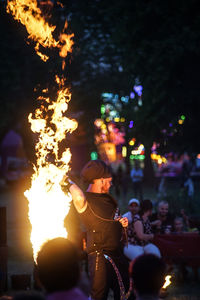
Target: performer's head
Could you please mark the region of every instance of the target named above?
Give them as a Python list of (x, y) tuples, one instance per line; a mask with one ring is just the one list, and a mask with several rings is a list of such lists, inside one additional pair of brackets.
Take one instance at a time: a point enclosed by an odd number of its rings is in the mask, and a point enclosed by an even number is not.
[(90, 185), (97, 187), (97, 190), (102, 193), (108, 193), (112, 183), (112, 175), (110, 167), (103, 161), (101, 160), (92, 160), (87, 163), (84, 167), (81, 172), (81, 176), (84, 182)]
[(57, 291), (68, 290), (74, 287), (77, 283), (79, 279), (79, 275), (80, 271), (79, 266), (79, 259), (77, 250), (75, 246), (68, 240), (64, 238), (56, 238), (46, 242), (42, 247), (38, 254), (37, 261), (36, 270), (39, 281), (48, 293), (56, 292)]
[(152, 254), (144, 254), (139, 256), (134, 260), (130, 263), (130, 275), (133, 281), (133, 285), (137, 295), (142, 296), (146, 295), (147, 296), (158, 296), (161, 288), (163, 285), (165, 281), (166, 271), (166, 265), (162, 259)]

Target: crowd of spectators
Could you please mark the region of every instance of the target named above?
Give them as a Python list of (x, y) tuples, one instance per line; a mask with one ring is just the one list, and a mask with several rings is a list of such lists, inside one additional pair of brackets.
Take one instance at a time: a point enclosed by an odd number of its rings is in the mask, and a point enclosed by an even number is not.
[[(184, 234), (194, 233), (198, 234), (199, 230), (195, 228), (183, 209), (172, 214), (169, 210), (169, 203), (166, 201), (159, 201), (153, 214), (152, 212), (153, 206), (151, 201), (147, 199), (141, 202), (135, 198), (131, 198), (128, 204), (128, 211), (123, 216), (128, 218), (129, 222), (127, 231), (128, 239), (128, 245), (124, 245), (124, 254), (130, 261), (143, 254), (155, 254), (158, 258), (162, 256), (162, 249), (159, 249), (159, 244), (156, 243), (156, 238), (161, 235), (163, 240), (168, 236), (179, 235), (179, 241), (184, 239)], [(183, 254), (179, 258), (176, 251), (183, 251), (182, 249), (178, 249), (177, 246), (173, 246), (176, 253), (174, 253), (174, 258), (167, 259), (168, 267), (172, 270), (177, 270), (177, 278), (181, 278), (181, 282), (187, 279), (187, 258), (186, 261)], [(195, 280), (198, 280), (198, 266), (193, 262), (192, 268)], [(182, 248), (182, 241), (181, 246)]]

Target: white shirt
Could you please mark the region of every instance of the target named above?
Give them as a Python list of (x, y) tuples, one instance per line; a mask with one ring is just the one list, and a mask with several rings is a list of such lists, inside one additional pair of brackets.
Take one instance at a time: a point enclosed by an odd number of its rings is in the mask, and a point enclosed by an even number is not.
[(132, 221), (132, 213), (129, 211), (127, 212), (126, 213), (122, 215), (122, 217), (126, 217), (128, 220), (129, 225)]

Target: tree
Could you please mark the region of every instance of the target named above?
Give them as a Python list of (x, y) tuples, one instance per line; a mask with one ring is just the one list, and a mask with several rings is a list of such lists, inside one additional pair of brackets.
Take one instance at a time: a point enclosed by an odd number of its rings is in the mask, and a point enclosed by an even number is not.
[[(69, 23), (69, 28), (75, 35), (75, 45), (71, 58), (71, 64), (65, 73), (68, 79), (72, 84), (72, 101), (70, 105), (72, 111), (80, 110), (85, 112), (85, 123), (88, 123), (88, 115), (90, 115), (88, 130), (89, 139), (92, 140), (92, 122), (99, 114), (98, 108), (102, 102), (101, 93), (107, 91), (128, 96), (134, 84), (138, 80), (143, 87), (142, 106), (138, 106), (135, 99), (127, 106), (123, 106), (123, 113), (128, 122), (134, 118), (135, 125), (131, 131), (127, 126), (127, 134), (136, 136), (145, 145), (146, 151), (150, 153), (150, 149), (153, 141), (158, 141), (163, 152), (173, 149), (177, 151), (184, 151), (199, 152), (198, 130), (199, 86), (198, 82), (200, 66), (200, 56), (199, 52), (200, 34), (199, 4), (197, 0), (173, 1), (169, 0), (161, 2), (157, 0), (150, 1), (128, 0), (124, 1), (120, 0), (114, 1), (99, 0), (91, 1), (69, 0), (65, 8), (56, 8), (55, 21), (61, 25), (66, 17)], [(28, 83), (32, 85), (39, 80), (35, 71), (38, 65), (27, 62), (28, 66), (34, 66), (33, 72), (29, 70), (30, 76), (36, 76)], [(53, 65), (52, 60), (50, 65), (46, 64), (39, 77), (46, 80), (48, 76), (44, 76)], [(186, 117), (183, 124), (179, 126), (178, 121), (182, 114)], [(6, 61), (10, 60), (6, 53)], [(26, 73), (22, 67), (22, 75)]]
[[(184, 132), (191, 132), (191, 128), (198, 123), (198, 118), (195, 112), (199, 106), (198, 99), (200, 92), (198, 81), (200, 69), (200, 57), (198, 49), (200, 41), (200, 32), (199, 5), (198, 1), (168, 1), (160, 2), (156, 0), (149, 3), (149, 1), (118, 1), (109, 17), (117, 21), (112, 25), (115, 29), (112, 34), (115, 45), (121, 49), (121, 63), (123, 67), (130, 75), (134, 74), (140, 81), (143, 86), (143, 104), (135, 115), (137, 131), (144, 136), (145, 140), (151, 140), (156, 138), (164, 128), (168, 127), (170, 122), (178, 122), (178, 118), (183, 114), (186, 116)], [(198, 135), (192, 135), (193, 150), (198, 150), (198, 146), (196, 142)], [(109, 2), (110, 7), (115, 3)]]
[[(137, 111), (133, 109), (125, 111), (127, 117), (132, 113), (136, 125), (133, 132), (145, 145), (146, 151), (149, 152), (154, 140), (160, 141), (163, 151), (171, 149), (178, 151), (189, 151), (198, 152), (199, 148), (198, 133), (198, 113), (199, 103), (198, 99), (200, 91), (198, 82), (200, 66), (200, 57), (199, 53), (200, 33), (199, 5), (197, 0), (187, 1), (162, 1), (154, 0), (150, 2), (137, 0), (133, 1), (128, 0), (108, 1), (93, 1), (92, 9), (82, 11), (82, 27), (87, 29), (86, 49), (92, 45), (87, 43), (93, 38), (93, 34), (96, 33), (96, 48), (104, 51), (100, 54), (110, 58), (102, 47), (95, 28), (99, 28), (101, 36), (108, 36), (107, 42), (113, 50), (110, 54), (117, 53), (117, 62), (116, 66), (121, 67), (122, 73), (115, 68), (114, 73), (120, 84), (116, 88), (126, 94), (130, 91), (135, 80), (139, 80), (143, 87), (143, 105), (139, 107)], [(90, 62), (97, 61), (97, 57), (91, 51), (89, 58), (85, 51), (85, 59)], [(178, 121), (181, 115), (186, 115), (184, 124), (179, 126)], [(110, 91), (114, 91), (112, 84), (118, 82), (109, 79)], [(172, 127), (169, 136), (162, 132), (168, 132), (171, 123)], [(82, 43), (79, 51), (84, 51), (85, 47)], [(124, 76), (125, 80), (119, 81)], [(75, 12), (78, 13), (78, 5)], [(177, 127), (181, 127), (179, 131)]]

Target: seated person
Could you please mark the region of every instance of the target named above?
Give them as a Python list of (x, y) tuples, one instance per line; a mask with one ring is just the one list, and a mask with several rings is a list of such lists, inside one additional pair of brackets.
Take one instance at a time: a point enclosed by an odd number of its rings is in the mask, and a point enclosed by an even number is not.
[(162, 234), (169, 233), (172, 231), (174, 217), (169, 213), (169, 206), (168, 202), (164, 201), (162, 201), (158, 203), (158, 211), (151, 216), (150, 219), (152, 228), (154, 233)]
[(189, 232), (196, 232), (198, 233), (199, 231), (198, 226), (200, 229), (200, 225), (199, 218), (197, 217), (195, 222), (195, 217), (190, 217), (187, 215), (186, 214), (184, 209), (181, 209), (180, 212), (181, 215), (188, 231)]
[(45, 289), (47, 294), (46, 299), (49, 300), (67, 299), (88, 300), (87, 296), (78, 288), (78, 283), (80, 276), (80, 272), (79, 259), (76, 247), (68, 240), (64, 238), (56, 238), (46, 242), (42, 247), (38, 254), (37, 260), (36, 273), (40, 282), (42, 287)]
[(160, 292), (163, 285), (165, 281), (166, 271), (166, 266), (162, 259), (152, 254), (145, 254), (138, 257), (130, 263), (130, 276), (133, 281), (134, 292), (136, 296), (136, 300), (148, 299), (155, 300), (159, 299)]
[(185, 221), (182, 217), (177, 216), (176, 218), (175, 216), (173, 227), (173, 233), (181, 234), (182, 233), (196, 233), (194, 232), (198, 233), (198, 229), (196, 228), (192, 228), (190, 227), (190, 223), (188, 222), (187, 224)]
[(175, 217), (173, 227), (173, 232), (177, 234), (181, 234), (182, 233), (187, 232), (187, 228), (185, 227), (184, 222), (182, 217)]
[(152, 234), (151, 225), (149, 219), (149, 217), (152, 213), (152, 202), (149, 200), (144, 200), (141, 204), (140, 214), (135, 214), (131, 223), (129, 223), (127, 231), (128, 237), (128, 245), (124, 246), (124, 253), (127, 258), (131, 260), (140, 255), (146, 253), (151, 253), (160, 257), (161, 255), (159, 250), (155, 245), (150, 242), (153, 239), (154, 235)]
[(123, 217), (126, 217), (127, 218), (129, 223), (131, 223), (133, 219), (133, 216), (139, 212), (140, 203), (138, 199), (134, 198), (130, 199), (130, 200), (128, 204), (129, 211), (127, 213), (123, 214), (122, 218)]

